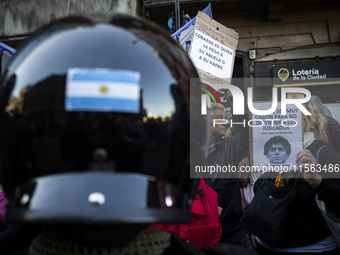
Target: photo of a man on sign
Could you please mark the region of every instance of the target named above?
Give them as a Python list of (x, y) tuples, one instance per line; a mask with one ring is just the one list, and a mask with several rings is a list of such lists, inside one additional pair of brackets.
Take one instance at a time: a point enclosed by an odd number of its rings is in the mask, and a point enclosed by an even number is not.
[(291, 152), (291, 146), (287, 139), (281, 136), (274, 136), (267, 141), (264, 146), (264, 153), (263, 153), (268, 159), (270, 164), (285, 164)]
[[(281, 111), (281, 105), (279, 104), (272, 114), (263, 115), (251, 114), (251, 121), (252, 138), (251, 145), (251, 159), (254, 171), (256, 172), (279, 171), (285, 171), (298, 170), (299, 166), (297, 165), (295, 157), (290, 157), (290, 155), (296, 155), (303, 147), (302, 128), (301, 111), (294, 105), (287, 105), (287, 112), (283, 115)], [(254, 107), (259, 110), (265, 110), (271, 108), (271, 103), (254, 103)]]

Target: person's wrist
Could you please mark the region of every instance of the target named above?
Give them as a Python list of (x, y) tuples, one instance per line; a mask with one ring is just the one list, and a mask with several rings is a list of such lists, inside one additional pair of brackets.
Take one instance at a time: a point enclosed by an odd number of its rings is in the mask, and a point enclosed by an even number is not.
[(319, 187), (321, 183), (322, 179), (323, 178), (319, 175), (315, 176), (311, 178), (305, 178), (305, 179), (313, 189), (315, 189)]

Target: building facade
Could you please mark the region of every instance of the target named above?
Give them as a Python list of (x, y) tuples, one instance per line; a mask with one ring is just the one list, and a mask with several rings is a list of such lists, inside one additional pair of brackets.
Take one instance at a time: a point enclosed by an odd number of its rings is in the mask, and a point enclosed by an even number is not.
[[(234, 29), (239, 35), (239, 42), (237, 48), (237, 55), (233, 75), (234, 83), (245, 91), (248, 86), (254, 87), (255, 95), (255, 100), (267, 100), (271, 98), (273, 86), (280, 87), (297, 86), (306, 88), (313, 94), (319, 95), (325, 103), (340, 103), (340, 80), (339, 76), (340, 64), (340, 3), (335, 1), (295, 0), (278, 1), (258, 0), (254, 1), (248, 0), (196, 1), (182, 0), (179, 7), (194, 18), (196, 12), (203, 9), (210, 1), (212, 9), (213, 19), (225, 26)], [(164, 28), (169, 30), (166, 26), (166, 22), (174, 8), (175, 1), (165, 0), (145, 0), (146, 17), (160, 24), (164, 24)]]

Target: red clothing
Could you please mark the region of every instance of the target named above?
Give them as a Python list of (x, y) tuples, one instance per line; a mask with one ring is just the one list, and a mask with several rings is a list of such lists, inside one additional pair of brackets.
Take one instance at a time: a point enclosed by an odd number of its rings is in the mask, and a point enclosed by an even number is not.
[(0, 192), (0, 219), (7, 227), (11, 227), (13, 225), (6, 223), (5, 219), (6, 211), (6, 206), (7, 200), (5, 195), (4, 192)]

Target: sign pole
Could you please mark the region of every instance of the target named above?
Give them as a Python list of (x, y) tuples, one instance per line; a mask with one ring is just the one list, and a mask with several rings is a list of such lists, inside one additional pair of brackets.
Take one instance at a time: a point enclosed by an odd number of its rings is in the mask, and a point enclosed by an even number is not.
[(181, 24), (180, 23), (180, 0), (175, 0), (175, 9), (176, 25), (176, 31), (180, 28)]

